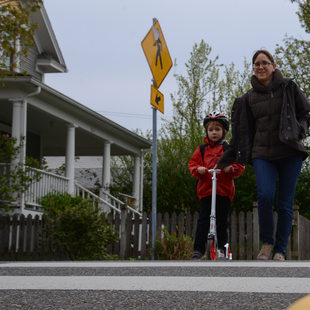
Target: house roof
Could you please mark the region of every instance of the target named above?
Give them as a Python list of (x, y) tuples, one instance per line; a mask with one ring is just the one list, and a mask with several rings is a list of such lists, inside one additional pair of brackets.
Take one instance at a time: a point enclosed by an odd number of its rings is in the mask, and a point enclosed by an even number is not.
[[(1, 88), (0, 97), (0, 123), (10, 127), (12, 123), (13, 104), (14, 100), (22, 100), (39, 88), (40, 90), (39, 94), (27, 98), (28, 105), (27, 112), (27, 131), (37, 137), (40, 141), (41, 152), (42, 156), (64, 156), (66, 153), (66, 145), (67, 131), (68, 126), (75, 126), (75, 156), (102, 156), (105, 143), (111, 143), (111, 155), (140, 155), (141, 151), (150, 149), (151, 142), (90, 109), (84, 105), (70, 98), (33, 77), (29, 76), (9, 77), (3, 80), (5, 86)], [(67, 71), (65, 63), (50, 22), (43, 4), (40, 9), (35, 12), (31, 15), (32, 22), (39, 23), (39, 28), (35, 34), (35, 43), (40, 54), (37, 60), (37, 64), (42, 72), (63, 72)], [(20, 0), (22, 5), (26, 5), (26, 0)]]
[(41, 136), (42, 152), (42, 156), (64, 156), (66, 152), (66, 142), (67, 128), (70, 124), (76, 126), (76, 145), (75, 156), (102, 156), (105, 141), (111, 143), (111, 155), (140, 155), (141, 151), (150, 149), (152, 143), (146, 139), (114, 122), (43, 83), (30, 76), (22, 76), (17, 79), (8, 77), (4, 80), (5, 86), (1, 89), (0, 96), (0, 122), (11, 124), (12, 118), (12, 101), (7, 99), (20, 99), (40, 87), (41, 91), (38, 95), (28, 98), (28, 116), (27, 125), (28, 131)]

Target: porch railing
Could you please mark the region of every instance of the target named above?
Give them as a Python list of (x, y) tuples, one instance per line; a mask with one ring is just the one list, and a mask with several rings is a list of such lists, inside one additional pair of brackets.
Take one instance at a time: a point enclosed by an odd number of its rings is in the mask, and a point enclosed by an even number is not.
[[(25, 174), (31, 181), (31, 183), (24, 194), (24, 200), (26, 208), (38, 211), (41, 211), (40, 199), (45, 196), (52, 193), (57, 193), (61, 194), (68, 193), (69, 183), (69, 178), (64, 177), (47, 171), (29, 167), (25, 167)], [(142, 216), (142, 213), (131, 207), (127, 204), (105, 191), (102, 191), (103, 197), (100, 197), (79, 184), (75, 182), (74, 194), (77, 196), (81, 196), (84, 198), (88, 198), (92, 200), (94, 204), (98, 205), (101, 210), (109, 212), (112, 211), (119, 213), (124, 209), (135, 214)], [(10, 165), (0, 163), (0, 175), (9, 174)]]
[(82, 196), (83, 198), (87, 198), (92, 199), (94, 204), (97, 203), (99, 204), (99, 208), (103, 211), (105, 210), (105, 207), (108, 207), (109, 211), (116, 211), (117, 213), (121, 213), (122, 209), (127, 209), (127, 210), (137, 214), (142, 217), (142, 213), (139, 212), (135, 209), (126, 204), (122, 201), (107, 192), (102, 190), (103, 195), (104, 197), (103, 198), (98, 196), (92, 192), (75, 182), (75, 195), (78, 196)]
[[(26, 206), (31, 208), (38, 209), (41, 207), (39, 203), (40, 198), (50, 193), (56, 192), (59, 193), (64, 193), (68, 192), (68, 187), (69, 179), (46, 171), (26, 166), (25, 165), (24, 174), (24, 182), (27, 182), (29, 184), (23, 196), (23, 200)], [(10, 171), (11, 167), (10, 164), (4, 163), (0, 163), (0, 176), (6, 175), (7, 182), (10, 182)], [(13, 202), (13, 205), (17, 205), (21, 204), (20, 197), (18, 200)]]
[[(28, 177), (30, 177), (33, 181), (28, 188), (25, 193), (25, 204), (28, 206), (40, 207), (39, 200), (48, 194), (53, 193), (58, 193), (62, 194), (68, 192), (69, 179), (65, 177), (54, 174), (46, 171), (33, 168), (28, 168), (26, 173)], [(40, 176), (37, 179), (36, 176)]]

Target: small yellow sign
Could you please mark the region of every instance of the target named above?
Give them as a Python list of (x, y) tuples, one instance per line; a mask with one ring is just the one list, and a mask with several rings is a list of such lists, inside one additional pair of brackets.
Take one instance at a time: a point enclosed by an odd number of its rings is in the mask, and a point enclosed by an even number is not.
[(151, 105), (152, 105), (162, 113), (164, 114), (164, 95), (157, 89), (152, 85), (151, 86)]
[(166, 76), (172, 66), (172, 61), (161, 29), (158, 20), (155, 19), (153, 25), (141, 43), (142, 47), (152, 73), (156, 88), (159, 88), (162, 82)]

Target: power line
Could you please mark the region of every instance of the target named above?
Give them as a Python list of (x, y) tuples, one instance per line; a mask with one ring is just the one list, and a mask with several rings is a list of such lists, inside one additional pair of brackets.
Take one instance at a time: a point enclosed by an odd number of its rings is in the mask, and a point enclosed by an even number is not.
[(147, 119), (151, 119), (152, 117), (151, 115), (143, 114), (138, 114), (122, 112), (103, 111), (102, 111), (95, 111), (97, 112), (106, 115), (121, 117), (141, 118)]
[[(105, 116), (120, 117), (132, 118), (147, 119), (152, 119), (152, 115), (144, 114), (139, 114), (131, 113), (121, 112), (105, 111), (99, 110), (101, 111), (95, 111), (98, 113), (104, 114)], [(161, 116), (161, 118), (169, 118), (173, 116), (166, 115), (165, 116)]]

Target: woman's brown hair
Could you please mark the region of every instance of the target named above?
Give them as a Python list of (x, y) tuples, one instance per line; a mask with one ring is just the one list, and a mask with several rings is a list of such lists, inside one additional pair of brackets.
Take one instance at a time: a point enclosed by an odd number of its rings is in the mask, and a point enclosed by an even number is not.
[(261, 55), (261, 53), (267, 56), (272, 63), (272, 64), (274, 63), (274, 59), (270, 52), (266, 50), (257, 50), (254, 54), (252, 58), (252, 64), (254, 64), (255, 60), (260, 53)]

